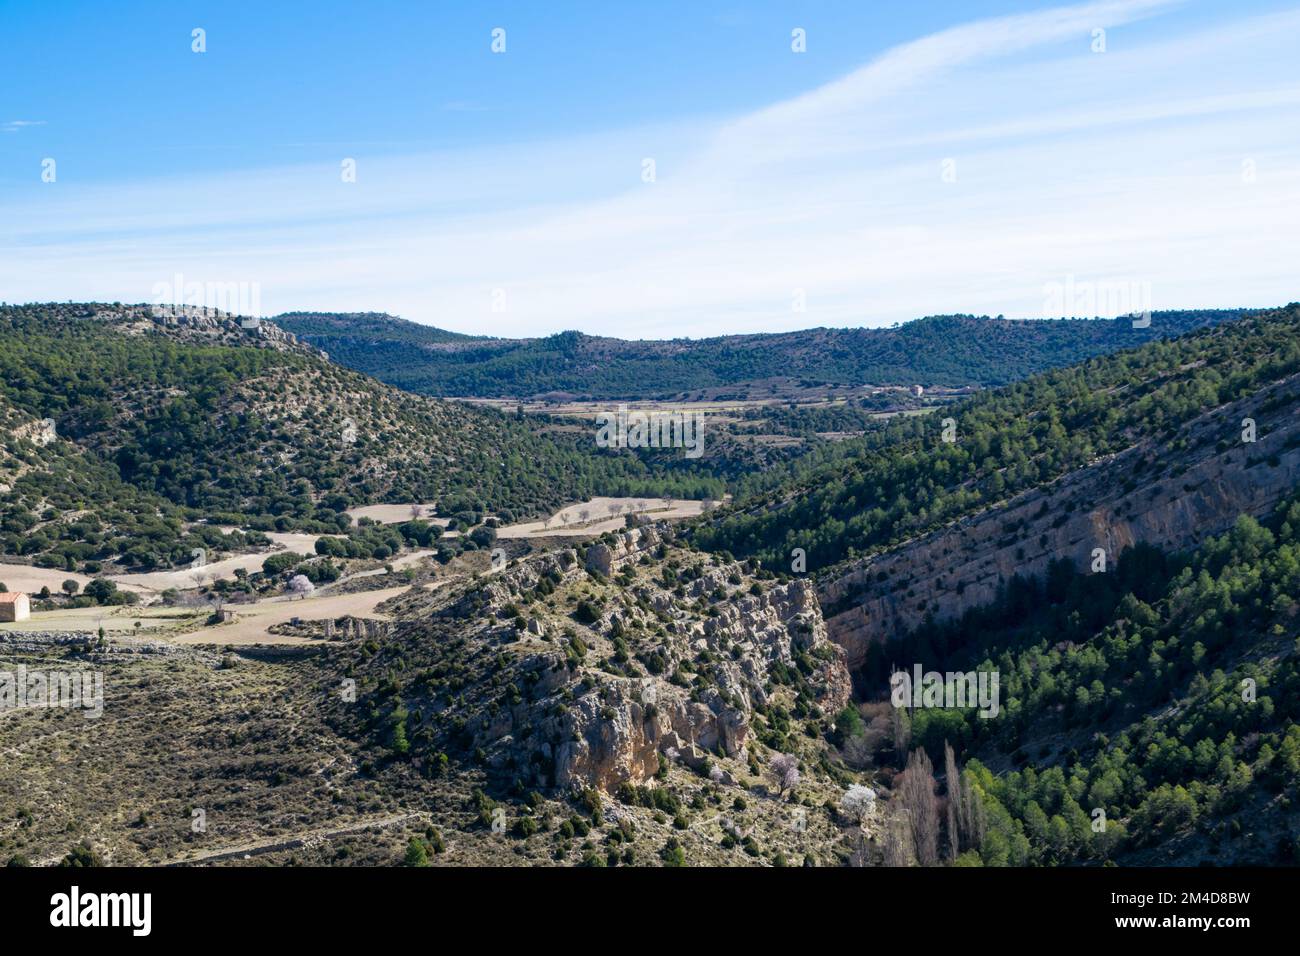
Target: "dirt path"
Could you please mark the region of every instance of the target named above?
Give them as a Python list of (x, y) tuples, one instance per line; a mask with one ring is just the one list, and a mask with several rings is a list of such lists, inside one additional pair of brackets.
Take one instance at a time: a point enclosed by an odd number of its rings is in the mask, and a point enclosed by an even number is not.
[[(433, 556), (437, 552), (430, 550), (420, 550), (403, 554), (385, 563), (395, 570), (399, 570), (416, 564), (426, 558)], [(350, 581), (370, 577), (379, 576), (387, 573), (387, 568), (381, 567), (342, 576), (324, 587), (324, 590), (336, 589), (341, 585)]]
[(165, 866), (184, 866), (250, 857), (272, 852), (309, 847), (330, 838), (370, 829), (385, 828), (413, 820), (426, 820), (428, 815), (423, 812), (402, 813), (363, 820), (337, 827), (301, 831), (202, 852), (190, 856), (174, 858), (161, 864)]
[[(200, 567), (160, 572), (135, 573), (109, 576), (109, 580), (124, 588), (140, 591), (161, 591), (173, 588), (180, 590), (195, 589), (216, 579), (233, 577), (236, 570), (241, 569), (251, 572), (260, 571), (264, 561), (279, 550), (238, 555), (206, 564)], [(266, 536), (281, 549), (310, 556), (315, 554), (315, 544), (321, 536), (312, 534), (267, 532)]]
[[(230, 578), (240, 568), (250, 572), (259, 571), (266, 558), (282, 549), (308, 555), (315, 555), (315, 545), (320, 536), (311, 534), (270, 532), (265, 535), (280, 549), (235, 556), (212, 562), (198, 568), (185, 568), (168, 571), (120, 574), (106, 576), (120, 589), (148, 595), (172, 588), (179, 590), (195, 589), (220, 577)], [(37, 594), (45, 586), (58, 595), (64, 581), (75, 580), (82, 590), (92, 580), (91, 576), (80, 573), (15, 564), (0, 563), (0, 581), (8, 590)]]

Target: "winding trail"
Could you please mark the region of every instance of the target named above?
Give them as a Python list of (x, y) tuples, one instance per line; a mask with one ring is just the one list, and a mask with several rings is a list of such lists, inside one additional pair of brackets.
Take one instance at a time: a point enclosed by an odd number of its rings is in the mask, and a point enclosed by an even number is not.
[(371, 829), (382, 829), (415, 819), (426, 820), (428, 816), (427, 812), (417, 811), (404, 814), (394, 814), (358, 821), (341, 826), (300, 831), (223, 847), (165, 861), (158, 865), (167, 866), (183, 866), (217, 862), (225, 860), (247, 858), (273, 852), (310, 847), (330, 838)]

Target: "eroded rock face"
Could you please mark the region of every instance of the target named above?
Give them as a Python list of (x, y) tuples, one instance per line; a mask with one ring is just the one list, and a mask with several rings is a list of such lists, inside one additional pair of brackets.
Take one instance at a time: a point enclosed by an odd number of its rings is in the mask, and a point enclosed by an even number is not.
[[(1296, 415), (1300, 378), (1292, 377), (1250, 397), (1198, 417), (1173, 438), (1186, 446), (1176, 450), (1163, 443), (1144, 443), (1075, 472), (1043, 490), (1026, 493), (1003, 505), (861, 562), (819, 589), (831, 640), (846, 650), (850, 670), (862, 665), (869, 645), (919, 625), (928, 613), (941, 620), (995, 600), (999, 587), (1015, 575), (1042, 576), (1053, 559), (1070, 558), (1081, 572), (1092, 568), (1095, 548), (1104, 550), (1109, 567), (1131, 545), (1143, 541), (1171, 550), (1186, 549), (1228, 529), (1242, 513), (1264, 517), (1300, 480), (1300, 424)], [(1257, 442), (1242, 442), (1244, 418), (1255, 421)]]
[(442, 613), (455, 617), (472, 617), (492, 609), (498, 609), (511, 601), (513, 593), (521, 589), (535, 588), (541, 579), (548, 576), (558, 580), (571, 579), (579, 569), (573, 550), (565, 549), (529, 559), (491, 577), (476, 590), (462, 594)]
[(28, 440), (38, 446), (48, 445), (57, 439), (56, 421), (50, 417), (26, 423), (11, 430), (11, 434), (15, 439)]
[(627, 529), (615, 535), (612, 543), (597, 541), (587, 548), (585, 560), (587, 569), (608, 576), (619, 569), (629, 560), (640, 557), (645, 552), (661, 543), (661, 537), (653, 525)]
[[(320, 350), (299, 341), (296, 336), (268, 321), (249, 316), (242, 317), (218, 308), (181, 304), (162, 303), (150, 305), (106, 305), (97, 307), (93, 315), (97, 320), (118, 323), (129, 333), (151, 329), (164, 330), (181, 338), (216, 339), (226, 343), (251, 344), (283, 350), (302, 351), (324, 355)], [(233, 299), (237, 299), (240, 291), (237, 287), (222, 290)]]
[[(718, 655), (711, 673), (717, 684), (693, 696), (659, 678), (611, 681), (600, 693), (582, 697), (556, 728), (564, 741), (556, 749), (555, 778), (560, 785), (579, 783), (610, 789), (624, 782), (643, 783), (657, 772), (660, 753), (674, 751), (690, 764), (703, 757), (702, 752), (744, 757), (754, 705), (767, 706), (773, 689), (771, 669), (776, 664), (797, 668), (796, 654), (818, 661), (809, 679), (819, 706), (829, 714), (846, 705), (852, 688), (842, 652), (829, 642), (811, 584), (799, 580), (727, 603), (698, 630), (685, 630), (691, 645)], [(739, 655), (720, 656), (727, 647), (740, 648)]]
[[(751, 736), (754, 707), (767, 707), (782, 690), (776, 672), (787, 682), (794, 673), (824, 714), (834, 713), (849, 700), (850, 680), (843, 652), (828, 640), (813, 586), (805, 581), (755, 583), (736, 563), (711, 566), (681, 585), (685, 598), (659, 582), (657, 564), (629, 591), (616, 591), (629, 601), (604, 613), (582, 633), (584, 642), (626, 641), (636, 656), (656, 656), (656, 673), (641, 669), (637, 677), (610, 673), (587, 663), (579, 667), (565, 654), (559, 626), (554, 622), (524, 627), (525, 636), (547, 636), (554, 641), (530, 649), (520, 663), (528, 698), (481, 717), (474, 726), (475, 743), (489, 754), (490, 764), (513, 767), (522, 777), (559, 787), (592, 786), (611, 791), (626, 782), (644, 784), (658, 771), (661, 753), (697, 765), (709, 754), (743, 758)], [(456, 605), (457, 613), (473, 612), (489, 619), (522, 588), (535, 587), (543, 577), (558, 582), (556, 594), (593, 585), (588, 569), (607, 577), (664, 543), (658, 529), (646, 527), (627, 530), (587, 548), (583, 564), (547, 555), (507, 570)], [(687, 687), (671, 681), (675, 673), (688, 675)], [(702, 597), (710, 609), (708, 615), (697, 613)]]
[(688, 755), (700, 750), (737, 755), (742, 751), (748, 730), (746, 714), (717, 700), (694, 702), (682, 695), (659, 695), (654, 681), (610, 684), (601, 694), (582, 696), (558, 723), (557, 730), (562, 740), (555, 747), (555, 783), (560, 786), (584, 785), (612, 791), (625, 782), (644, 783), (658, 771), (660, 754), (674, 751)]

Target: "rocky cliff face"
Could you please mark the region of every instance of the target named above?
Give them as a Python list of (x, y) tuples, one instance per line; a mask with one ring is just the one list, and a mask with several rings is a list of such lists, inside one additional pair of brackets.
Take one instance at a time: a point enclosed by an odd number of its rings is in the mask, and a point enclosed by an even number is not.
[(256, 317), (240, 316), (214, 307), (162, 304), (158, 305), (99, 305), (86, 312), (86, 316), (118, 325), (127, 333), (160, 332), (181, 340), (228, 345), (250, 345), (323, 356), (323, 352), (299, 340), (296, 336), (268, 321)]
[[(606, 536), (579, 555), (570, 550), (541, 555), (511, 567), (456, 597), (434, 616), (456, 625), (472, 646), (507, 648), (508, 656), (494, 659), (497, 675), (477, 674), (495, 686), (511, 685), (519, 692), (464, 717), (466, 732), (490, 768), (515, 775), (531, 786), (616, 788), (623, 783), (643, 784), (659, 771), (661, 758), (701, 769), (705, 760), (717, 761), (722, 780), (733, 776), (725, 762), (745, 759), (756, 733), (756, 715), (812, 708), (828, 718), (849, 700), (850, 680), (842, 652), (829, 641), (811, 583), (755, 581), (740, 564), (674, 548), (656, 527), (641, 527)], [(493, 693), (466, 691), (464, 701), (492, 701)], [(433, 712), (437, 706), (422, 700), (409, 705)]]
[(298, 340), (296, 336), (267, 321), (256, 318), (240, 317), (214, 309), (169, 309), (165, 307), (155, 307), (148, 312), (147, 318), (155, 327), (183, 335), (213, 338), (228, 344), (254, 344), (286, 351), (300, 351), (324, 356), (323, 352)]
[(28, 422), (11, 430), (12, 437), (19, 440), (27, 440), (40, 447), (46, 446), (57, 439), (56, 421), (51, 418), (47, 418)]
[(1123, 550), (1140, 541), (1172, 550), (1187, 548), (1227, 529), (1240, 514), (1267, 515), (1300, 479), (1300, 424), (1296, 416), (1300, 379), (1293, 377), (1200, 417), (1165, 441), (1144, 443), (1097, 462), (1046, 487), (861, 562), (844, 573), (822, 583), (819, 592), (831, 640), (846, 650), (850, 669), (862, 664), (868, 645), (918, 625), (928, 613), (940, 620), (994, 600), (999, 586), (1015, 575), (1042, 576), (1052, 559), (1071, 558), (1082, 571), (1092, 568), (1099, 548), (1110, 568)]
[[(673, 620), (658, 650), (667, 654), (666, 674), (705, 657), (709, 687), (684, 688), (654, 677), (606, 682), (598, 693), (583, 696), (555, 723), (555, 776), (558, 783), (586, 782), (610, 789), (625, 781), (640, 783), (650, 779), (658, 769), (660, 753), (670, 754), (695, 767), (708, 754), (744, 759), (755, 706), (766, 708), (782, 696), (772, 674), (778, 669), (798, 669), (797, 656), (817, 661), (808, 681), (823, 712), (834, 713), (848, 702), (851, 686), (843, 655), (830, 643), (810, 584), (799, 581), (733, 599), (717, 608), (717, 617)], [(686, 593), (693, 599), (716, 590), (730, 571), (721, 567), (692, 582)], [(667, 592), (643, 588), (637, 595), (651, 607), (669, 613), (675, 605)], [(636, 623), (632, 615), (629, 620), (610, 619), (606, 632)]]

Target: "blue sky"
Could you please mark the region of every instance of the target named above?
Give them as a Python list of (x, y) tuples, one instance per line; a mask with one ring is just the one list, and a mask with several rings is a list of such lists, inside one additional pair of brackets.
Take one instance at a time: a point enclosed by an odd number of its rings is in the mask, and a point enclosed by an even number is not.
[[(179, 273), (187, 284), (251, 283), (259, 311), (380, 309), (459, 331), (533, 336), (570, 328), (623, 337), (664, 337), (835, 325), (879, 325), (941, 311), (1044, 315), (1050, 286), (1142, 288), (1151, 308), (1277, 304), (1295, 299), (1300, 173), (1300, 79), (1293, 74), (1300, 8), (1288, 4), (1131, 1), (1062, 6), (1022, 3), (393, 3), (0, 3), (0, 300), (153, 300)], [(807, 52), (791, 51), (793, 28), (806, 30)], [(191, 51), (193, 28), (206, 30), (206, 53)], [(490, 51), (495, 27), (505, 28), (505, 54)], [(341, 164), (355, 159), (356, 182), (343, 182)], [(41, 180), (44, 160), (55, 160), (54, 182)]]

